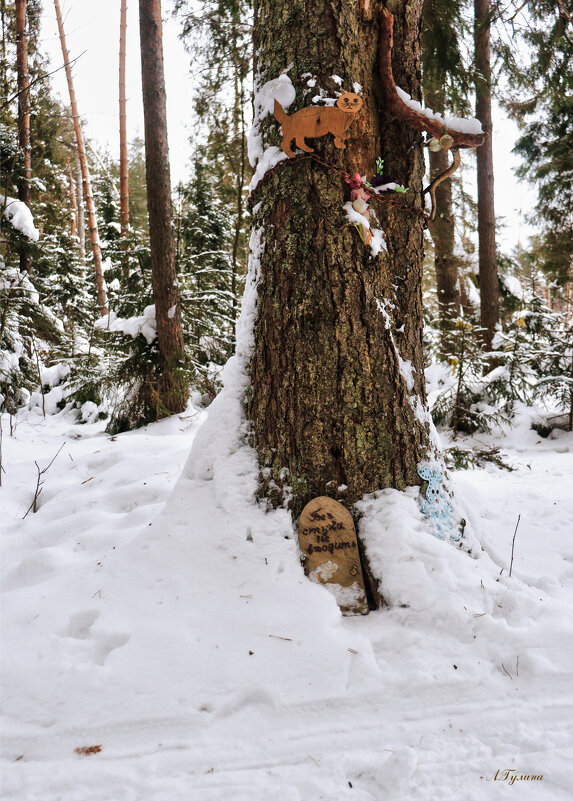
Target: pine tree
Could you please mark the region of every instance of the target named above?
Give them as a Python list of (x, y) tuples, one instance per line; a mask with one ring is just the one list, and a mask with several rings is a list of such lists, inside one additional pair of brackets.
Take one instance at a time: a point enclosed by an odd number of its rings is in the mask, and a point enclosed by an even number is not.
[(486, 136), (485, 142), (477, 151), (478, 228), (479, 252), (480, 318), (486, 350), (491, 350), (495, 332), (500, 320), (495, 229), (493, 151), (491, 40), (491, 27), (492, 5), (490, 0), (474, 0), (474, 30), (475, 60), (474, 64), (476, 76), (476, 117), (481, 123)]
[(234, 330), (237, 293), (237, 285), (232, 262), (232, 244), (233, 234), (225, 205), (212, 189), (210, 167), (197, 157), (194, 164), (194, 175), (187, 188), (182, 191), (186, 208), (178, 221), (179, 231), (179, 262), (181, 266), (182, 297), (184, 312), (184, 326), (188, 333), (191, 356), (208, 389), (214, 389), (211, 363), (222, 366), (234, 350), (235, 334)]
[(139, 4), (146, 163), (147, 202), (148, 206), (153, 290), (156, 317), (158, 350), (160, 355), (160, 370), (157, 388), (159, 408), (163, 408), (165, 413), (181, 412), (187, 405), (188, 382), (184, 368), (185, 360), (183, 333), (181, 323), (181, 301), (175, 263), (175, 250), (172, 226), (173, 220), (167, 135), (165, 88), (163, 66), (161, 8), (159, 0), (140, 0)]
[[(377, 40), (382, 21), (376, 4), (342, 2), (335, 15), (329, 4), (260, 1), (255, 6), (255, 103), (261, 150), (281, 143), (278, 125), (266, 103), (272, 80), (293, 81), (290, 112), (312, 103), (313, 96), (333, 96), (335, 92), (361, 84), (363, 101), (360, 120), (350, 128), (345, 150), (336, 146), (330, 136), (312, 141), (317, 156), (333, 169), (309, 159), (283, 161), (256, 186), (250, 280), (260, 274), (246, 407), (261, 465), (261, 492), (275, 505), (291, 496), (294, 516), (316, 495), (335, 494), (342, 485), (349, 507), (365, 494), (383, 487), (401, 488), (420, 482), (416, 466), (430, 452), (429, 431), (424, 414), (425, 393), (423, 372), (421, 288), (424, 222), (420, 207), (424, 167), (421, 135), (391, 114), (377, 79), (380, 54), (390, 48)], [(377, 157), (382, 157), (389, 176), (409, 189), (401, 208), (379, 205), (375, 209), (387, 248), (376, 255), (345, 217), (345, 182), (338, 171), (373, 176)], [(419, 28), (422, 3), (417, 0), (391, 3), (395, 18), (395, 44), (392, 63), (397, 83), (415, 97), (419, 95)]]
[[(197, 118), (196, 129), (192, 142), (204, 174), (209, 176), (212, 204), (225, 207), (225, 224), (231, 235), (226, 237), (230, 269), (231, 313), (234, 321), (237, 317), (246, 270), (248, 231), (248, 216), (246, 212), (246, 189), (252, 172), (247, 157), (247, 129), (251, 98), (252, 36), (252, 4), (250, 0), (207, 0), (198, 12), (187, 0), (176, 0), (175, 11), (182, 21), (182, 37), (190, 56), (194, 74), (199, 73), (194, 92), (194, 107)], [(199, 265), (195, 260), (193, 270)]]
[(573, 101), (573, 36), (573, 12), (566, 7), (566, 2), (543, 1), (527, 3), (526, 19), (517, 18), (512, 20), (514, 36), (523, 42), (519, 52), (526, 50), (528, 59), (521, 61), (509, 47), (502, 48), (500, 53), (508, 69), (513, 95), (505, 105), (522, 129), (522, 134), (514, 150), (524, 159), (518, 175), (535, 183), (538, 189), (538, 202), (532, 217), (542, 230), (538, 251), (541, 268), (562, 286), (573, 280)]

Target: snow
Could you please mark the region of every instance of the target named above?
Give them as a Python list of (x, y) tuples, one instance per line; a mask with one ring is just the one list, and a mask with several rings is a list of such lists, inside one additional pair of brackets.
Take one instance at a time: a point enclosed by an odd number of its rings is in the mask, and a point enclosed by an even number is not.
[(343, 206), (347, 219), (353, 224), (357, 225), (362, 224), (365, 228), (370, 229), (372, 234), (371, 253), (372, 257), (378, 256), (382, 250), (387, 251), (387, 247), (383, 230), (379, 228), (373, 228), (369, 219), (355, 210), (352, 205), (352, 201), (346, 201)]
[(0, 207), (3, 211), (3, 215), (12, 225), (16, 229), (29, 239), (34, 242), (38, 241), (40, 235), (39, 230), (35, 227), (32, 213), (26, 204), (13, 198), (0, 194)]
[[(569, 537), (573, 435), (558, 431), (554, 439), (541, 440), (524, 419), (503, 444), (517, 471), (469, 470), (457, 474), (457, 487), (465, 499), (482, 544), (471, 554), (429, 536), (417, 503), (417, 489), (380, 491), (362, 500), (360, 530), (388, 606), (365, 617), (342, 618), (330, 592), (303, 576), (289, 515), (283, 510), (267, 513), (253, 501), (257, 469), (255, 456), (232, 431), (236, 409), (212, 405), (207, 413), (190, 405), (186, 413), (136, 431), (108, 438), (99, 423), (78, 424), (66, 412), (45, 420), (33, 410), (20, 413), (13, 438), (4, 418), (3, 495), (4, 798), (16, 801), (116, 801), (216, 801), (279, 798), (289, 801), (332, 799), (423, 801), (436, 797), (449, 800), (488, 801), (504, 775), (543, 775), (542, 781), (519, 780), (520, 800), (570, 798), (573, 553)], [(21, 520), (31, 501), (36, 473), (34, 459), (44, 468), (63, 442), (65, 446), (46, 475), (38, 513)], [(507, 576), (517, 515), (521, 514), (511, 579)], [(74, 749), (99, 745), (102, 752), (82, 757)], [(200, 473), (208, 447), (214, 471)]]
[(285, 110), (295, 101), (296, 91), (287, 73), (291, 69), (290, 65), (275, 79), (268, 81), (261, 85), (255, 79), (254, 94), (254, 118), (248, 141), (248, 156), (250, 164), (254, 168), (264, 155), (264, 145), (260, 126), (266, 116), (274, 113), (274, 104), (275, 98)]
[(404, 104), (413, 110), (424, 115), (429, 119), (435, 120), (444, 126), (447, 130), (451, 130), (462, 133), (473, 134), (479, 134), (483, 133), (481, 122), (474, 118), (470, 118), (466, 119), (447, 116), (443, 117), (440, 113), (436, 113), (431, 109), (424, 107), (417, 101), (412, 99), (410, 95), (399, 87), (396, 87), (397, 94)]
[(525, 294), (521, 283), (517, 277), (509, 274), (500, 273), (500, 278), (507, 291), (516, 298), (523, 301), (525, 298)]
[(105, 331), (120, 332), (135, 338), (140, 335), (143, 335), (149, 345), (153, 342), (157, 334), (155, 305), (152, 304), (144, 309), (143, 315), (125, 319), (118, 317), (116, 313), (111, 311), (106, 315), (98, 319), (94, 324), (95, 327)]
[(268, 171), (282, 161), (288, 158), (282, 149), (276, 146), (271, 146), (262, 152), (251, 180), (249, 189), (252, 193), (260, 181)]

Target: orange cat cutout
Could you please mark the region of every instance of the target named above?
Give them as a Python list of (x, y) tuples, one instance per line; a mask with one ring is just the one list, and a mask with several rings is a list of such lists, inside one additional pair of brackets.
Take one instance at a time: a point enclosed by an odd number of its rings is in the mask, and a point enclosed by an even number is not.
[(315, 151), (305, 143), (305, 138), (318, 138), (330, 133), (334, 135), (334, 144), (339, 148), (345, 148), (346, 132), (360, 110), (363, 103), (362, 98), (356, 94), (343, 91), (337, 100), (335, 106), (313, 106), (304, 108), (291, 115), (287, 114), (277, 100), (274, 101), (274, 116), (281, 125), (283, 138), (281, 145), (284, 152), (290, 157), (296, 156), (290, 148), (293, 138), (297, 147), (310, 154)]

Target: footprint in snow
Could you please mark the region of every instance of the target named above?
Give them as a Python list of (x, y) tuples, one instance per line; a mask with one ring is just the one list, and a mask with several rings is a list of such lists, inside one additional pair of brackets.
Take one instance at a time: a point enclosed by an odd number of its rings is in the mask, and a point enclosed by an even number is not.
[(371, 791), (375, 798), (384, 797), (389, 800), (403, 796), (407, 791), (418, 764), (417, 754), (415, 750), (406, 746), (399, 746), (382, 754), (376, 753), (355, 754), (348, 762), (346, 769), (354, 787)]
[(80, 661), (89, 662), (98, 665), (103, 666), (111, 653), (127, 644), (130, 638), (126, 633), (92, 630), (99, 617), (99, 612), (95, 610), (86, 610), (71, 616), (67, 625), (64, 630), (60, 632), (60, 636), (76, 641), (81, 641), (81, 645), (74, 646), (75, 655)]

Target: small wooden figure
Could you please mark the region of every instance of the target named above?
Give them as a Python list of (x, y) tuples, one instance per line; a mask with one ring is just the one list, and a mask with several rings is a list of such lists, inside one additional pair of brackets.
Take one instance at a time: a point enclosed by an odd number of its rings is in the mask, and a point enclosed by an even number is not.
[(299, 519), (299, 543), (306, 575), (317, 583), (329, 586), (343, 614), (368, 614), (369, 610), (354, 523), (350, 512), (340, 503), (329, 497), (323, 496), (312, 499), (304, 508)]
[(310, 154), (315, 151), (305, 143), (305, 138), (319, 138), (330, 133), (334, 135), (334, 144), (339, 148), (345, 148), (346, 132), (360, 110), (363, 103), (362, 98), (356, 94), (343, 91), (337, 100), (335, 106), (313, 106), (301, 109), (289, 116), (275, 98), (274, 105), (274, 116), (281, 125), (283, 138), (281, 145), (282, 149), (291, 159), (296, 154), (290, 149), (293, 138), (297, 147)]

